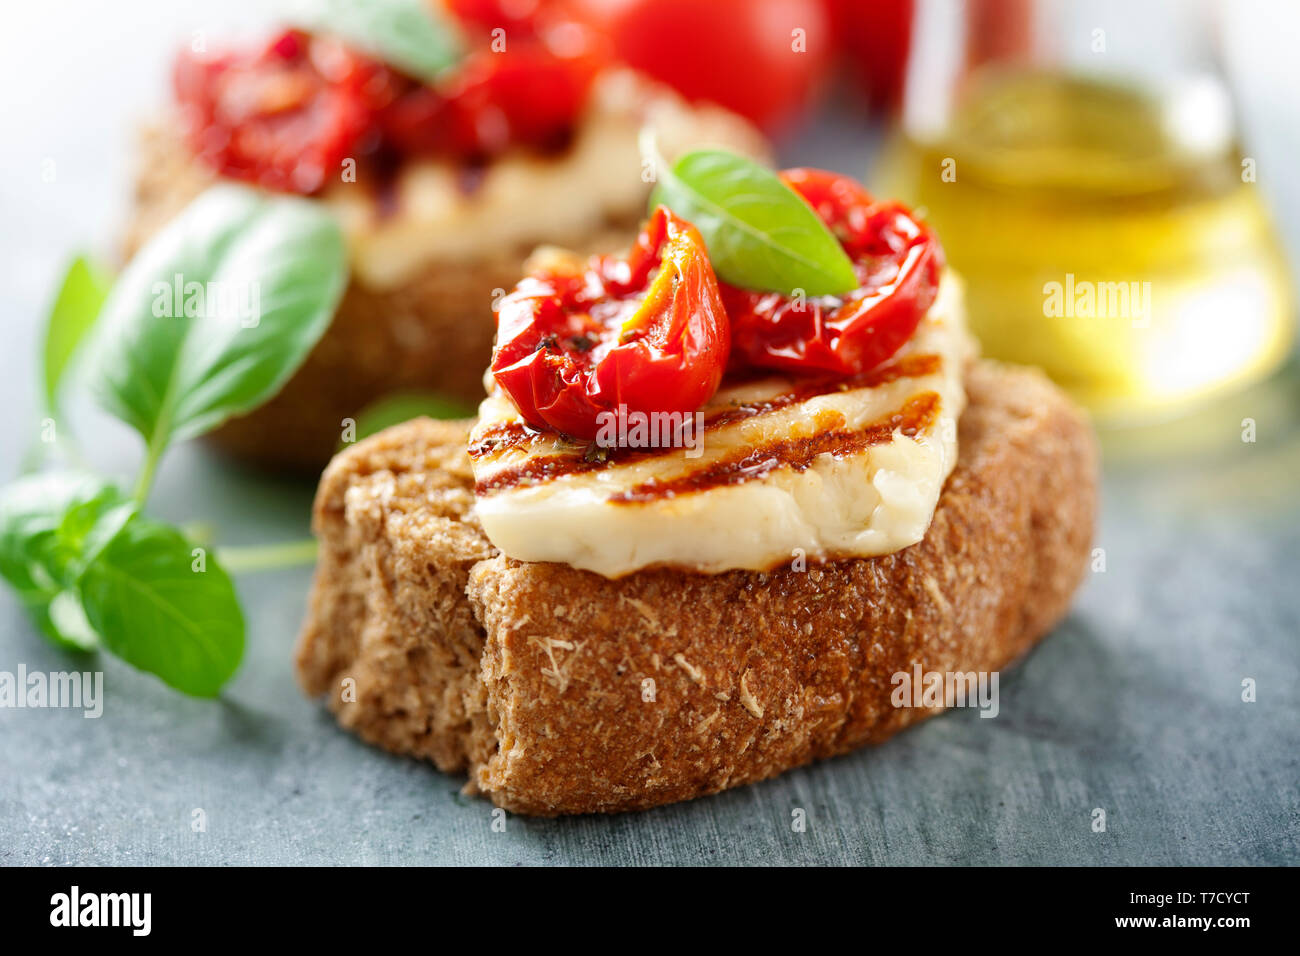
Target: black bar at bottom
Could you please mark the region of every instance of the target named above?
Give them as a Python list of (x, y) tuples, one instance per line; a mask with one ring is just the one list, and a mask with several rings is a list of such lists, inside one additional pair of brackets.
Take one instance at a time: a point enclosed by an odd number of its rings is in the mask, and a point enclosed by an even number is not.
[(808, 933), (807, 946), (822, 946), (828, 932), (843, 932), (866, 943), (889, 930), (920, 940), (963, 929), (997, 930), (1007, 940), (1050, 937), (1201, 937), (1225, 944), (1255, 929), (1280, 930), (1291, 921), (1282, 908), (1291, 901), (1294, 873), (1283, 869), (1019, 869), (727, 870), (657, 870), (653, 873), (569, 870), (541, 874), (521, 869), (457, 873), (399, 869), (326, 868), (285, 870), (237, 868), (82, 869), (0, 869), (0, 913), (7, 934), (94, 937), (211, 943), (283, 937), (299, 945), (317, 939), (327, 944), (427, 938), (432, 947), (453, 923), (474, 933), (513, 930), (524, 944), (529, 934), (575, 934), (584, 946), (627, 945), (635, 940), (672, 942), (667, 929), (681, 918), (729, 945), (752, 933), (768, 943), (767, 933)]

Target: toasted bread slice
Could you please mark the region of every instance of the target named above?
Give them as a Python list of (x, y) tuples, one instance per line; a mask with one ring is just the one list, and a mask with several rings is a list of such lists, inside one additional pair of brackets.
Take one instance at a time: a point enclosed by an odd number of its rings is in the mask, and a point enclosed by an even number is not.
[(512, 811), (540, 815), (631, 810), (717, 792), (885, 738), (941, 708), (894, 708), (891, 675), (920, 667), (936, 672), (996, 672), (1022, 655), (1062, 617), (1085, 570), (1095, 517), (1097, 455), (1091, 425), (1063, 394), (1037, 372), (979, 361), (968, 376), (969, 405), (960, 422), (959, 457), (923, 542), (891, 555), (766, 572), (735, 571), (712, 575), (655, 569), (612, 580), (564, 565), (513, 561), (497, 553), (474, 520), (472, 478), (465, 447), (468, 424), (418, 420), (390, 429), (337, 456), (323, 477), (314, 510), (321, 555), (308, 617), (297, 648), (297, 672), (308, 695), (324, 696), (342, 725), (382, 748), (431, 760), (446, 772), (468, 771), (470, 785)]

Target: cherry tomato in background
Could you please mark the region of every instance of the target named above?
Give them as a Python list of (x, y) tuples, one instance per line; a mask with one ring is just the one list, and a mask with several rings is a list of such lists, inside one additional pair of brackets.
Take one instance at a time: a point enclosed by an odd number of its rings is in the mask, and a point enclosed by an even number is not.
[(531, 426), (553, 429), (579, 439), (593, 440), (599, 429), (598, 415), (624, 405), (629, 412), (695, 411), (713, 395), (721, 381), (730, 346), (728, 322), (704, 243), (697, 230), (662, 206), (655, 210), (627, 257), (604, 256), (525, 278), (499, 305), (497, 341), (491, 367), (493, 376)]
[(895, 110), (901, 105), (914, 16), (914, 0), (824, 0), (830, 21), (832, 35), (849, 71), (872, 107)]
[[(918, 7), (918, 0), (824, 0), (835, 41), (845, 65), (872, 106), (894, 112), (901, 106)], [(967, 43), (962, 53), (965, 71), (989, 62), (1023, 59), (1032, 50), (1034, 0), (965, 0), (962, 8), (967, 23), (963, 30)]]
[(1034, 0), (968, 0), (965, 57), (965, 69), (969, 71), (988, 63), (1023, 61), (1031, 56), (1034, 42)]
[(199, 157), (226, 175), (277, 190), (307, 193), (316, 192), (349, 154), (371, 123), (370, 111), (358, 93), (369, 64), (333, 44), (324, 66), (311, 56), (312, 39), (307, 34), (292, 30), (281, 33), (259, 52), (210, 55), (188, 52), (178, 58), (173, 68), (173, 84), (192, 146)]
[(440, 3), (466, 27), (490, 30), (500, 27), (510, 34), (518, 32), (533, 32), (537, 18), (544, 8), (550, 13), (556, 6), (555, 0), (426, 0), (432, 3)]
[(565, 146), (603, 60), (597, 46), (576, 44), (557, 53), (547, 38), (522, 36), (508, 41), (504, 53), (471, 53), (439, 89), (408, 81), (376, 117), (386, 143), (405, 155), (445, 155), (469, 161), (485, 161), (517, 144), (547, 151)]
[(943, 263), (942, 249), (927, 227), (915, 219), (902, 203), (875, 200), (854, 180), (832, 172), (799, 168), (781, 173), (784, 182), (805, 198), (836, 236), (853, 262), (860, 288), (844, 296), (827, 296), (801, 301), (777, 294), (720, 286), (731, 325), (732, 366), (848, 376), (876, 367), (897, 352), (908, 340), (935, 299)]
[(713, 101), (772, 131), (793, 122), (810, 103), (830, 67), (834, 53), (824, 0), (569, 0), (575, 12), (610, 37), (616, 58), (674, 87), (689, 99)]
[(584, 105), (593, 80), (609, 57), (606, 39), (574, 18), (564, 4), (551, 0), (444, 0), (446, 6), (461, 23), (472, 48), (466, 57), (437, 89), (411, 82), (378, 118), (387, 141), (404, 154), (447, 154), (464, 159), (484, 161), (516, 144), (549, 151), (564, 146)]

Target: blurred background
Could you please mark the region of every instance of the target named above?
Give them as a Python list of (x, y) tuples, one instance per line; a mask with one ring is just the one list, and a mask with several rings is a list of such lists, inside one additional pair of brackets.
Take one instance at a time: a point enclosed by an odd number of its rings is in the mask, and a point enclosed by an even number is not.
[[(1088, 405), (1105, 426), (1165, 423), (1270, 376), (1292, 352), (1300, 221), (1300, 185), (1287, 172), (1300, 140), (1293, 100), (1300, 73), (1287, 45), (1300, 15), (1286, 0), (1153, 0), (1146, 2), (1031, 0), (543, 0), (565, 3), (609, 35), (618, 55), (694, 98), (718, 101), (758, 122), (775, 138), (783, 162), (834, 167), (924, 209), (968, 283), (972, 322), (989, 355), (1040, 365)], [(259, 40), (274, 21), (273, 5), (249, 2), (134, 3), (129, 13), (92, 2), (57, 1), (12, 12), (0, 72), (10, 133), (0, 163), (6, 221), (5, 294), (17, 336), (29, 336), (71, 251), (88, 247), (112, 263), (128, 200), (135, 130), (168, 105), (168, 71), (174, 51), (195, 41)]]
[[(1300, 55), (1300, 6), (1289, 0), (1120, 0), (575, 0), (628, 60), (696, 98), (716, 100), (754, 119), (773, 135), (782, 163), (839, 169), (923, 209), (967, 283), (972, 322), (989, 355), (1040, 365), (1094, 411), (1106, 454), (1100, 560), (1070, 620), (1025, 666), (1015, 713), (991, 736), (953, 718), (933, 722), (870, 760), (873, 784), (855, 770), (842, 793), (824, 768), (657, 816), (681, 834), (705, 836), (732, 810), (809, 786), (841, 812), (846, 833), (872, 832), (880, 823), (851, 787), (887, 787), (897, 767), (902, 793), (935, 793), (940, 806), (903, 808), (892, 824), (909, 862), (1255, 862), (1297, 842), (1294, 744), (1300, 604), (1293, 581), (1300, 562), (1300, 378), (1295, 357), (1295, 278), (1300, 272)], [(182, 697), (108, 660), (110, 692), (133, 699), (110, 729), (55, 714), (6, 739), (0, 769), (44, 768), (0, 792), (2, 805), (48, 839), (20, 860), (54, 859), (255, 861), (269, 844), (288, 862), (328, 853), (398, 861), (409, 848), (385, 823), (427, 805), (425, 773), (342, 737), (293, 692), (287, 652), (303, 613), (309, 570), (239, 579), (249, 618), (249, 657), (221, 709)], [(0, 432), (5, 481), (38, 434), (37, 335), (59, 278), (73, 253), (86, 248), (111, 263), (129, 202), (136, 129), (168, 107), (171, 58), (196, 37), (260, 40), (276, 18), (262, 0), (50, 0), (9, 6), (1, 39), (0, 296), (5, 316)], [(301, 537), (307, 531), (311, 486), (254, 475), (187, 444), (165, 458), (152, 507), (163, 518), (214, 523), (226, 545)], [(1104, 792), (1144, 820), (1113, 853), (1083, 839), (1063, 858), (1052, 794)], [(242, 809), (235, 842), (189, 843), (190, 833), (150, 829), (151, 817), (218, 799)], [(91, 459), (107, 473), (131, 474), (141, 456), (136, 436), (87, 405), (76, 405)], [(542, 861), (558, 847), (608, 861), (610, 848), (534, 823), (525, 831), (541, 840), (461, 857)], [(36, 669), (61, 666), (4, 591), (0, 654)], [(973, 824), (939, 836), (924, 821), (962, 787), (975, 810), (1025, 839), (998, 848)], [(1268, 679), (1275, 708), (1266, 721), (1224, 721), (1244, 674)], [(327, 754), (373, 774), (366, 782), (304, 784)], [(319, 824), (270, 834), (286, 804), (318, 815)], [(365, 811), (332, 830), (327, 802), (341, 791)], [(602, 821), (641, 846), (648, 861), (674, 844)], [(851, 843), (833, 838), (796, 851), (832, 860)], [(805, 50), (790, 56), (794, 30), (804, 30)], [(756, 838), (752, 853), (787, 853)], [(456, 825), (428, 840), (454, 842)]]

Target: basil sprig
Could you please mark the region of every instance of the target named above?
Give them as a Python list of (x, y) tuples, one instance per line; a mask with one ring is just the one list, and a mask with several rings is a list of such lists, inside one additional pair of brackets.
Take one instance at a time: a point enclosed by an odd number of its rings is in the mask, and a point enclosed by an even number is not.
[(75, 259), (68, 268), (47, 322), (42, 365), (45, 404), (52, 414), (58, 411), (58, 394), (64, 375), (79, 344), (92, 325), (112, 285), (111, 278), (105, 270), (83, 256)]
[(844, 249), (813, 209), (772, 171), (740, 155), (714, 148), (688, 152), (670, 166), (658, 159), (658, 181), (649, 201), (651, 210), (661, 203), (696, 226), (706, 243), (714, 270), (723, 281), (746, 289), (813, 296), (846, 293), (858, 287), (851, 262)]
[(174, 688), (195, 696), (214, 697), (238, 667), (244, 651), (245, 623), (232, 581), (216, 561), (207, 556), (200, 571), (192, 544), (175, 528), (136, 513), (115, 533), (82, 571), (76, 586), (89, 623), (106, 648), (137, 668), (157, 675)]
[(109, 483), (90, 474), (58, 472), (28, 476), (0, 489), (0, 574), (7, 580), (44, 634), (57, 644), (77, 650), (89, 650), (99, 642), (82, 613), (77, 584), (86, 562), (94, 558), (104, 543), (128, 520), (134, 509)]
[[(328, 213), (309, 200), (269, 196), (245, 187), (221, 184), (206, 191), (136, 256), (106, 300), (94, 334), (89, 386), (105, 408), (140, 432), (148, 449), (143, 484), (147, 486), (160, 454), (172, 440), (190, 438), (212, 429), (230, 416), (252, 410), (278, 391), (327, 328), (346, 282), (346, 253), (340, 229)], [(145, 487), (136, 496), (143, 504)]]
[[(159, 459), (173, 440), (195, 436), (269, 398), (300, 365), (328, 325), (348, 278), (342, 233), (328, 213), (305, 200), (269, 196), (241, 187), (217, 186), (200, 197), (141, 250), (103, 303), (84, 261), (74, 262), (63, 282), (46, 329), (44, 389), (50, 416), (57, 415), (57, 395), (79, 341), (89, 353), (88, 382), (105, 407), (140, 432), (146, 443), (145, 462), (133, 496), (125, 495), (113, 482), (88, 472), (50, 471), (29, 475), (0, 489), (0, 574), (14, 589), (44, 635), (63, 648), (85, 651), (102, 647), (187, 694), (214, 697), (234, 673), (244, 652), (245, 623), (232, 581), (216, 557), (179, 530), (141, 513)], [(258, 306), (252, 311), (213, 310), (201, 298), (216, 295)]]
[(292, 21), (311, 32), (332, 35), (361, 51), (377, 58), (417, 79), (431, 83), (462, 58), (464, 45), (458, 26), (438, 5), (427, 0), (297, 0), (291, 15)]
[(0, 490), (0, 573), (10, 582), (44, 634), (59, 645), (84, 652), (102, 645), (139, 669), (154, 673), (175, 688), (196, 696), (214, 696), (237, 669), (244, 648), (244, 619), (230, 578), (214, 560), (205, 557), (201, 571), (193, 545), (176, 529), (146, 517), (110, 483), (89, 473), (57, 472), (29, 476)]

